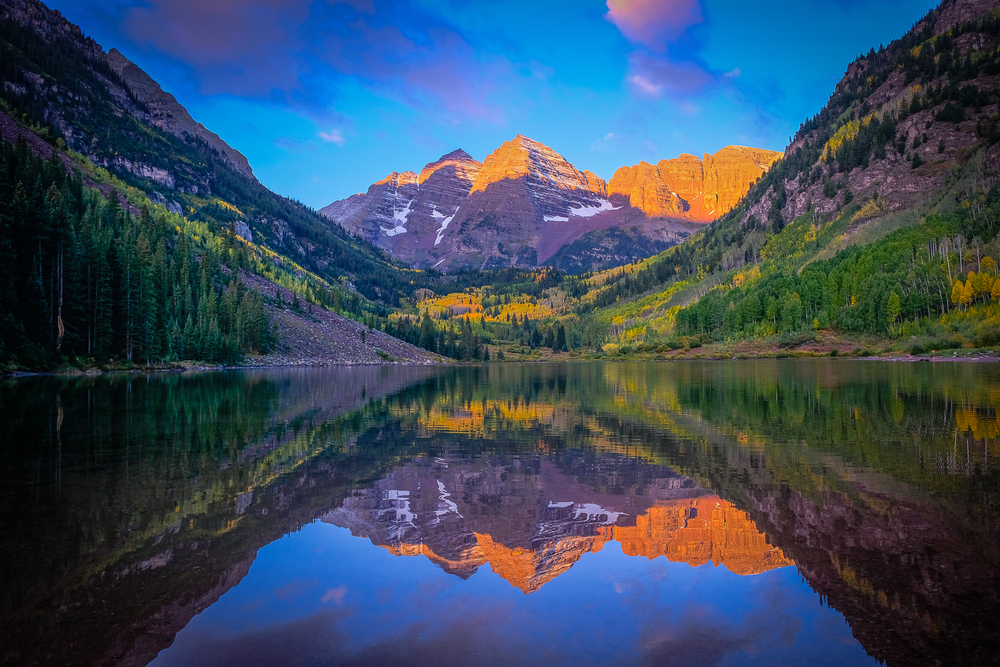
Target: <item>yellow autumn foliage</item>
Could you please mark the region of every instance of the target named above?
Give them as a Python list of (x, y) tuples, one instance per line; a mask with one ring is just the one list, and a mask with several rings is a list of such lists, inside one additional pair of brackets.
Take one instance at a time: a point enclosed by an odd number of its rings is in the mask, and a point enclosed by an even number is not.
[(862, 127), (866, 127), (874, 119), (874, 114), (870, 114), (859, 120), (853, 120), (849, 121), (839, 128), (835, 134), (828, 141), (823, 150), (821, 159), (825, 161), (828, 150), (831, 155), (836, 154), (837, 150), (846, 142), (856, 137)]

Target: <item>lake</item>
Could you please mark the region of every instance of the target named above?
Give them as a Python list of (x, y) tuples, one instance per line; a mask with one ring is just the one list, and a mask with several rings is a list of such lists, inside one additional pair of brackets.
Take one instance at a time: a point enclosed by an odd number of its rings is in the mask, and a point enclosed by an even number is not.
[(465, 367), (367, 367), (13, 379), (0, 382), (0, 582), (0, 665), (741, 665), (986, 665), (1000, 662), (1000, 364), (904, 363), (817, 359), (714, 362), (542, 364)]

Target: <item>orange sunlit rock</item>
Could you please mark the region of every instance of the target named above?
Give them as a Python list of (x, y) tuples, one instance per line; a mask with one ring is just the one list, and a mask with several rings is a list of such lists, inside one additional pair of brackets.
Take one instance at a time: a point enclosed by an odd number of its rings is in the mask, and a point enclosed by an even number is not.
[(645, 162), (631, 167), (623, 167), (616, 171), (607, 187), (608, 194), (627, 197), (630, 204), (651, 217), (680, 217), (701, 222), (714, 220), (732, 209), (748, 191), (750, 184), (764, 174), (782, 154), (778, 152), (739, 146), (727, 146), (714, 155), (705, 154), (703, 161), (692, 155), (684, 154), (675, 159), (662, 160), (655, 166)]
[[(547, 146), (519, 134), (515, 139), (507, 142), (487, 157), (478, 173), (471, 190), (472, 193), (485, 191), (489, 185), (503, 181), (520, 179), (528, 177), (542, 177), (565, 189), (598, 192), (602, 189), (603, 181), (593, 174), (587, 175), (577, 169), (562, 156)], [(540, 165), (544, 170), (539, 173)]]
[(527, 594), (537, 591), (543, 585), (566, 571), (585, 554), (599, 552), (610, 539), (609, 535), (602, 533), (592, 537), (571, 536), (550, 542), (535, 551), (519, 547), (511, 548), (494, 541), (491, 535), (476, 534), (482, 554), (488, 561), (493, 571), (514, 586)]

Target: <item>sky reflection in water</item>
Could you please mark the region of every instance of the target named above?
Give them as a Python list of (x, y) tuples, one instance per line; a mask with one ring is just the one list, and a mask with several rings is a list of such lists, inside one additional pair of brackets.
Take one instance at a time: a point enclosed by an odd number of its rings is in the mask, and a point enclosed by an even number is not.
[(423, 557), (397, 557), (342, 529), (319, 522), (262, 549), (245, 581), (192, 621), (152, 665), (377, 664), (569, 664), (584, 665), (631, 664), (717, 665), (740, 664), (872, 664), (841, 615), (821, 605), (792, 566), (753, 576), (740, 576), (710, 564), (699, 566), (624, 556), (616, 543), (581, 559), (571, 569), (528, 596), (485, 568), (466, 581), (444, 572)]

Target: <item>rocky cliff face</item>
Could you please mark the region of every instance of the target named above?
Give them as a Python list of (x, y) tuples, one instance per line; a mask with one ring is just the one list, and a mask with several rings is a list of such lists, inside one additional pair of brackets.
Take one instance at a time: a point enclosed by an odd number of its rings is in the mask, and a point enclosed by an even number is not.
[(635, 527), (614, 527), (613, 538), (621, 543), (624, 554), (652, 559), (662, 556), (673, 562), (684, 562), (696, 567), (711, 562), (716, 566), (723, 565), (736, 574), (751, 575), (794, 564), (781, 550), (769, 544), (767, 538), (745, 512), (716, 496), (710, 496), (651, 507), (645, 515), (637, 517)]
[(365, 194), (358, 194), (325, 207), (319, 212), (340, 222), (345, 229), (376, 244), (383, 237), (391, 237), (406, 233), (406, 223), (416, 197), (418, 186), (417, 175), (413, 172), (394, 172), (385, 178), (373, 184)]
[(189, 136), (202, 140), (217, 151), (232, 168), (248, 178), (254, 178), (252, 170), (246, 157), (231, 147), (217, 135), (193, 119), (185, 108), (179, 104), (174, 96), (166, 92), (147, 74), (123, 55), (117, 49), (113, 48), (105, 55), (109, 64), (136, 96), (140, 100), (146, 104), (150, 113), (150, 120), (153, 124), (170, 133), (181, 138)]
[[(654, 166), (646, 163), (620, 169), (609, 184), (592, 172), (579, 170), (555, 150), (522, 135), (503, 144), (480, 165), (463, 151), (456, 151), (423, 168), (414, 192), (387, 191), (375, 183), (367, 193), (333, 203), (320, 211), (350, 231), (368, 239), (410, 265), (421, 268), (499, 267), (553, 265), (566, 270), (586, 270), (616, 266), (649, 256), (685, 239), (694, 228), (682, 223), (706, 223), (734, 206), (750, 185), (782, 154), (753, 148), (729, 147), (703, 161), (687, 154)], [(594, 253), (581, 245), (594, 245)]]
[(655, 166), (645, 162), (619, 169), (608, 184), (608, 192), (614, 202), (626, 202), (650, 217), (677, 218), (699, 222), (710, 222), (731, 210), (747, 192), (751, 184), (767, 171), (783, 154), (778, 152), (738, 146), (728, 146), (714, 155), (706, 154), (701, 161), (696, 156), (684, 154), (675, 159), (661, 161)]

